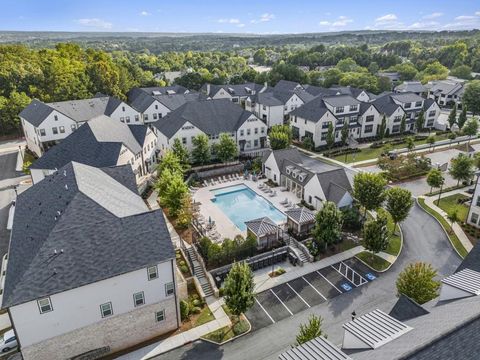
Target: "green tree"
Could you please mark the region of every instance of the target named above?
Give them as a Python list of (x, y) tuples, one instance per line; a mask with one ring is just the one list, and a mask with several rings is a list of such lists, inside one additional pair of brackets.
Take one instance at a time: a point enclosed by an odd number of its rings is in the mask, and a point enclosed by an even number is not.
[(458, 118), (457, 123), (458, 126), (460, 130), (462, 129), (465, 124), (467, 120), (467, 107), (468, 106), (464, 105), (462, 106), (462, 110)]
[(469, 136), (468, 146), (470, 143), (470, 141), (472, 137), (477, 135), (478, 131), (478, 123), (477, 119), (473, 118), (467, 122), (463, 128), (462, 131), (463, 134)]
[[(188, 187), (184, 181), (183, 176), (179, 173), (173, 173), (169, 178), (169, 180), (164, 189), (160, 195), (160, 199), (162, 204), (169, 210), (169, 214), (174, 217), (177, 217), (185, 203), (185, 199), (189, 193)], [(170, 171), (164, 171), (168, 173)]]
[(478, 170), (480, 170), (480, 152), (476, 152), (473, 157), (474, 165), (477, 169)]
[(215, 144), (215, 153), (220, 161), (225, 162), (231, 161), (238, 156), (238, 149), (234, 139), (227, 133), (221, 133), (219, 136), (219, 140), (217, 144)]
[(412, 207), (414, 202), (410, 191), (406, 189), (398, 187), (392, 187), (386, 191), (386, 201), (385, 208), (390, 214), (394, 222), (394, 231), (395, 233), (397, 224), (405, 220), (409, 213)]
[(406, 63), (399, 64), (393, 67), (392, 70), (398, 72), (402, 81), (408, 81), (413, 80), (416, 76), (418, 71), (414, 65), (408, 62), (404, 62)]
[(296, 345), (300, 345), (304, 343), (314, 339), (320, 336), (326, 337), (322, 330), (322, 325), (323, 319), (319, 316), (313, 314), (308, 318), (308, 323), (304, 324), (300, 324), (298, 336), (297, 334), (296, 339)]
[(341, 138), (342, 146), (345, 146), (347, 143), (349, 132), (349, 126), (348, 121), (344, 121), (343, 128), (342, 126), (341, 133)]
[(404, 115), (401, 120), (400, 127), (400, 134), (403, 135), (405, 133), (406, 129), (406, 115)]
[(286, 125), (275, 125), (270, 128), (269, 137), (270, 145), (273, 150), (282, 149), (288, 148), (290, 146), (292, 138), (292, 134), (290, 126)]
[(175, 155), (179, 161), (182, 166), (184, 171), (188, 170), (190, 157), (188, 149), (184, 146), (179, 138), (175, 138), (172, 145), (171, 150)]
[(340, 237), (343, 221), (342, 213), (333, 202), (326, 201), (321, 210), (317, 212), (315, 220), (315, 225), (312, 231), (313, 238), (319, 249), (321, 248), (326, 249), (330, 245), (337, 241)]
[(224, 283), (224, 299), (225, 303), (231, 312), (237, 319), (240, 315), (248, 310), (254, 303), (254, 281), (252, 272), (249, 265), (245, 262), (238, 262), (234, 263), (227, 276)]
[(465, 90), (462, 99), (462, 104), (466, 105), (466, 106), (474, 115), (480, 113), (480, 80), (472, 80), (465, 86)]
[(451, 225), (450, 233), (453, 233), (453, 225), (461, 220), (458, 213), (458, 209), (456, 208), (453, 209), (453, 210), (448, 213), (447, 214), (447, 219), (450, 221)]
[(415, 141), (413, 136), (409, 136), (405, 138), (406, 144), (407, 150), (410, 151), (414, 150), (415, 146)]
[(387, 125), (386, 124), (386, 115), (384, 114), (382, 118), (381, 125), (380, 123), (378, 135), (379, 139), (384, 139), (386, 132)]
[(470, 66), (466, 65), (461, 65), (451, 69), (450, 74), (452, 76), (454, 76), (462, 79), (469, 80), (472, 78), (471, 73), (472, 73), (472, 69)]
[(432, 168), (429, 172), (426, 180), (428, 185), (431, 187), (430, 192), (431, 194), (433, 188), (439, 188), (443, 186), (445, 181), (445, 180), (441, 171), (442, 170), (440, 170), (436, 168)]
[(167, 150), (164, 154), (159, 163), (157, 166), (157, 169), (160, 176), (166, 169), (173, 173), (177, 172), (183, 175), (183, 168), (181, 164), (179, 159), (173, 151), (169, 150)]
[(211, 153), (209, 145), (209, 140), (207, 135), (203, 134), (199, 134), (192, 139), (193, 147), (191, 154), (194, 163), (198, 164), (203, 165), (207, 163), (211, 160)]
[(376, 218), (368, 221), (364, 224), (363, 233), (363, 244), (365, 249), (375, 254), (381, 251), (384, 251), (388, 247), (389, 239), (388, 229), (387, 225), (388, 223), (388, 219), (387, 215), (383, 209), (379, 209)]
[(434, 145), (436, 141), (435, 135), (430, 135), (426, 140), (427, 144), (428, 143), (432, 149), (433, 152), (434, 149)]
[(397, 291), (399, 296), (402, 294), (412, 299), (418, 303), (423, 304), (433, 299), (438, 296), (438, 293), (441, 283), (435, 280), (438, 272), (429, 264), (418, 262), (419, 263), (409, 264), (399, 275), (396, 282)]
[(474, 170), (473, 167), (474, 161), (466, 155), (461, 152), (457, 157), (452, 159), (450, 168), (449, 173), (456, 181), (457, 179), (457, 185), (462, 181), (467, 182), (471, 180), (474, 174)]
[(451, 111), (450, 111), (448, 119), (449, 126), (451, 130), (453, 129), (453, 125), (455, 124), (457, 120), (456, 121), (457, 113), (457, 105), (455, 104)]
[(334, 128), (332, 122), (330, 122), (328, 128), (326, 139), (327, 146), (329, 149), (333, 147), (335, 140), (335, 133)]
[(385, 187), (387, 183), (385, 179), (381, 174), (377, 173), (362, 172), (355, 175), (354, 182), (353, 193), (354, 197), (365, 210), (365, 217), (368, 210), (375, 210), (381, 206), (385, 198)]
[(304, 148), (308, 150), (313, 151), (315, 147), (314, 142), (311, 136), (305, 136), (303, 139), (302, 144)]
[(417, 117), (415, 121), (415, 129), (417, 133), (421, 131), (423, 129), (425, 121), (425, 117), (424, 112), (425, 111), (421, 110)]

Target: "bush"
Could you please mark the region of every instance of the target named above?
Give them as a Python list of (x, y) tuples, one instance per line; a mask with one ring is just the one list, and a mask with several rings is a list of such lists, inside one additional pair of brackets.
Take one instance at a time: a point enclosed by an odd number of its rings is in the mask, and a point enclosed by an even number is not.
[(188, 266), (184, 265), (182, 266), (180, 266), (180, 271), (183, 273), (188, 273), (189, 271), (189, 270)]
[(180, 252), (176, 252), (176, 259), (181, 259), (182, 256)]
[(222, 286), (219, 290), (219, 297), (223, 297), (224, 295), (224, 289)]
[(198, 314), (201, 312), (201, 308), (196, 306), (191, 309), (191, 313)]
[(358, 208), (354, 206), (351, 206), (353, 207), (343, 209), (341, 210), (343, 214), (343, 227), (345, 230), (354, 231), (360, 230), (362, 226), (361, 216)]
[(189, 310), (189, 306), (187, 302), (183, 300), (180, 301), (180, 306), (181, 320), (184, 321), (188, 319), (190, 311)]
[(186, 264), (187, 263), (183, 260), (182, 259), (179, 263), (180, 266), (185, 266)]
[(233, 325), (232, 330), (235, 336), (239, 335), (247, 331), (248, 331), (248, 323), (247, 325), (246, 321), (239, 321)]
[(196, 307), (197, 307), (201, 305), (201, 301), (198, 299), (194, 299), (192, 302), (193, 306)]

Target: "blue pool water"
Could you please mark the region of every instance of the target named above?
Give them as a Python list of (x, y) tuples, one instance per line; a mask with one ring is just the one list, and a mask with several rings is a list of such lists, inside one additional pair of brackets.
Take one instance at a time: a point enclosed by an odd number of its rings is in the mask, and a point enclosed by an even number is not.
[(286, 222), (286, 216), (276, 208), (268, 201), (264, 198), (258, 195), (245, 185), (236, 185), (211, 191), (215, 196), (212, 200), (229, 218), (241, 231), (247, 230), (246, 229), (245, 221), (247, 221), (267, 216), (276, 223)]

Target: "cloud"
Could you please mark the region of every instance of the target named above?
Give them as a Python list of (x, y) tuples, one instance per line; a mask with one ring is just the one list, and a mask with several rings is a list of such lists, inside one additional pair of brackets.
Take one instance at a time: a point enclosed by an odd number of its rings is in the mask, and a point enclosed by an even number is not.
[(240, 20), (235, 18), (229, 18), (231, 19), (223, 18), (223, 19), (219, 19), (218, 22), (221, 23), (240, 24)]
[(437, 28), (439, 24), (438, 22), (434, 21), (419, 21), (412, 24), (407, 27), (409, 29), (417, 30), (424, 29), (430, 29)]
[(342, 27), (344, 27), (348, 25), (348, 24), (353, 22), (353, 19), (350, 18), (346, 16), (339, 16), (338, 18), (330, 21), (324, 20), (320, 21), (319, 24), (321, 26), (329, 26), (331, 31)]
[(386, 14), (386, 15), (376, 18), (375, 21), (377, 23), (385, 23), (395, 21), (397, 20), (397, 16), (394, 14)]
[(391, 13), (379, 17), (374, 20), (374, 24), (369, 28), (374, 29), (400, 29), (404, 28), (404, 24), (400, 21), (398, 19), (397, 15), (392, 13)]
[(478, 11), (476, 12), (475, 13), (476, 16), (480, 16), (480, 11)]
[(477, 17), (476, 16), (462, 15), (454, 18), (455, 21), (462, 22), (469, 22), (477, 19)]
[(254, 19), (249, 22), (254, 23), (268, 22), (274, 19), (275, 17), (275, 15), (270, 13), (265, 13), (261, 15), (259, 19)]
[(422, 19), (433, 19), (438, 18), (444, 15), (443, 13), (439, 12), (434, 12), (428, 15), (423, 16)]
[(467, 29), (480, 28), (480, 10), (479, 12), (475, 12), (475, 16), (471, 15), (461, 15), (454, 18), (454, 22), (450, 23), (444, 25), (443, 28), (448, 29), (456, 29), (458, 30), (463, 29)]
[(113, 25), (113, 24), (104, 20), (97, 18), (84, 18), (76, 20), (77, 23), (83, 26), (88, 27), (100, 29), (111, 29)]
[(150, 13), (144, 10), (145, 11), (141, 11), (140, 15), (143, 16), (147, 16), (152, 15)]
[(240, 23), (236, 25), (238, 26), (237, 27), (241, 28), (245, 27), (245, 24), (244, 23)]
[(327, 26), (331, 24), (330, 23), (329, 21), (321, 21), (320, 20), (319, 25), (323, 26)]

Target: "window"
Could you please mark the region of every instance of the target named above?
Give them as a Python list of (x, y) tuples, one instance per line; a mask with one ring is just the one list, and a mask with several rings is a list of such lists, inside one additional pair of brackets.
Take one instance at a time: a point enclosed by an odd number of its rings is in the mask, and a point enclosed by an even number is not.
[(161, 322), (165, 320), (165, 311), (163, 310), (159, 311), (158, 310), (155, 314), (155, 317), (157, 322)]
[(143, 290), (142, 292), (135, 293), (133, 296), (134, 301), (134, 305), (135, 307), (140, 306), (145, 304), (144, 294)]
[(258, 141), (256, 138), (254, 141), (254, 147), (258, 147)]
[(429, 112), (428, 115), (430, 117), (431, 117), (435, 116), (436, 112), (437, 111), (433, 110)]
[(340, 113), (344, 112), (344, 107), (336, 107), (335, 109), (335, 113)]
[(422, 106), (422, 101), (418, 101), (415, 103), (415, 107), (419, 107)]
[(60, 133), (65, 133), (65, 127), (64, 126), (60, 126), (59, 129)]
[(157, 111), (158, 109), (158, 105), (156, 103), (155, 108)]
[(159, 120), (161, 117), (162, 119), (162, 113), (158, 113)]
[(125, 118), (124, 117), (120, 117), (120, 120), (123, 124), (125, 122)]
[(153, 119), (156, 120), (157, 120), (158, 116), (158, 114), (156, 113), (153, 114)]
[(57, 121), (58, 121), (58, 116), (56, 115), (54, 115), (54, 120)]
[(358, 109), (358, 105), (350, 105), (349, 110), (350, 108), (350, 112), (357, 111)]
[(113, 315), (113, 312), (112, 303), (110, 302), (106, 303), (105, 303), (101, 305), (100, 304), (100, 309), (102, 318), (107, 317)]
[(71, 125), (71, 130), (74, 131), (76, 130), (76, 125), (74, 124)]
[(478, 196), (476, 202), (476, 206), (479, 207), (480, 207), (480, 196)]
[(250, 135), (251, 133), (251, 129), (247, 129), (247, 135)]
[(244, 131), (242, 128), (240, 131), (240, 136), (244, 136)]
[(258, 128), (254, 128), (254, 134), (258, 134)]
[(394, 125), (392, 128), (392, 133), (396, 133), (400, 131), (400, 125)]
[(131, 117), (127, 116), (126, 116), (125, 120), (126, 118), (126, 123), (130, 123), (130, 118)]
[(405, 108), (408, 109), (412, 107), (412, 103), (405, 103)]
[(126, 107), (122, 106), (122, 111), (125, 112), (125, 108)]
[(144, 121), (148, 121), (148, 114), (144, 114)]
[(138, 122), (139, 120), (139, 115), (135, 115), (135, 121)]
[(396, 123), (401, 121), (402, 117), (403, 116), (395, 116), (394, 119), (394, 121), (392, 122)]
[(183, 145), (187, 144), (187, 138), (186, 137), (182, 137), (182, 144), (185, 144)]
[(310, 203), (311, 205), (312, 201), (312, 197), (310, 194), (308, 198), (308, 203)]
[(261, 134), (264, 134), (265, 133), (265, 129), (263, 126), (261, 129)]
[(371, 133), (373, 130), (373, 125), (366, 125), (365, 127), (365, 131), (363, 132), (367, 133)]
[(263, 110), (266, 110), (266, 105), (263, 105)]
[(477, 224), (479, 216), (477, 215), (479, 214), (473, 213), (472, 213), (470, 221), (473, 223)]
[(165, 284), (165, 290), (166, 296), (170, 296), (174, 294), (174, 283), (172, 282)]
[(58, 130), (57, 127), (52, 127), (52, 131), (54, 135), (57, 134), (58, 134)]
[(157, 266), (152, 266), (147, 268), (148, 280), (152, 280), (158, 278), (158, 273)]
[(374, 120), (374, 115), (369, 115), (365, 118), (365, 122), (373, 122)]
[(50, 298), (44, 298), (37, 301), (39, 309), (41, 314), (52, 311), (53, 309), (51, 303)]

